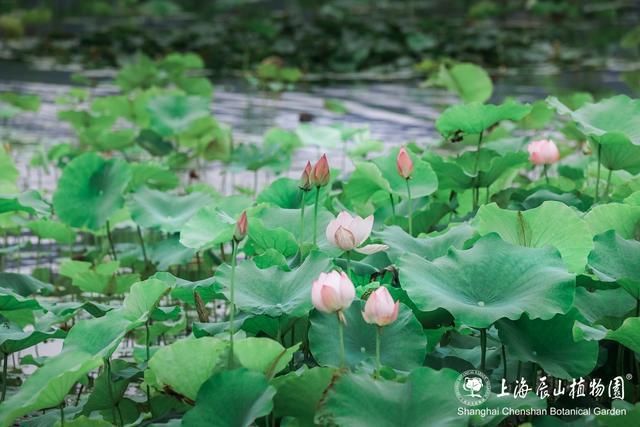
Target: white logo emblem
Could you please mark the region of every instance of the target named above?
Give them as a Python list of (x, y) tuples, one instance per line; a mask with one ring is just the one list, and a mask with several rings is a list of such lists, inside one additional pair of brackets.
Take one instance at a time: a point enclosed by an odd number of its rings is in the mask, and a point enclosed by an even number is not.
[(456, 396), (460, 402), (468, 406), (477, 406), (485, 402), (489, 397), (491, 389), (490, 379), (483, 372), (476, 370), (468, 370), (459, 375), (454, 386)]

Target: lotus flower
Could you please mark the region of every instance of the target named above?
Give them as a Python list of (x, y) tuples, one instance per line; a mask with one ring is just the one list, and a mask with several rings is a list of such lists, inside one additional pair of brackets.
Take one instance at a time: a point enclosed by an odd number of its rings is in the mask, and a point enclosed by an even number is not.
[(311, 190), (311, 185), (310, 178), (312, 171), (312, 167), (310, 162), (308, 161), (304, 169), (299, 181), (298, 187), (303, 191), (307, 192)]
[(532, 163), (536, 165), (547, 165), (555, 163), (559, 160), (560, 154), (556, 144), (550, 140), (537, 140), (530, 143), (527, 148), (529, 153), (529, 158)]
[(312, 185), (316, 186), (317, 188), (322, 187), (328, 184), (330, 176), (329, 166), (326, 154), (323, 155), (314, 166), (311, 175), (310, 180)]
[(327, 240), (344, 251), (354, 250), (361, 253), (369, 255), (388, 249), (388, 246), (383, 244), (372, 244), (360, 247), (363, 242), (370, 236), (373, 225), (373, 216), (371, 215), (364, 219), (359, 216), (352, 217), (348, 212), (342, 211), (337, 217), (329, 223), (326, 229), (326, 234)]
[(236, 226), (233, 238), (238, 242), (242, 241), (246, 235), (248, 230), (248, 222), (246, 212), (244, 210), (240, 218), (236, 223)]
[(347, 275), (343, 272), (339, 272), (334, 270), (329, 273), (321, 273), (316, 281), (314, 281), (312, 287), (312, 303), (317, 310), (327, 313), (337, 313), (344, 324), (344, 316), (340, 313), (350, 306), (355, 297), (355, 289), (353, 284)]
[(381, 327), (388, 325), (394, 322), (398, 318), (399, 302), (394, 302), (394, 301), (386, 287), (382, 286), (373, 291), (367, 300), (363, 314), (363, 317), (366, 323), (375, 324)]
[(405, 148), (401, 148), (397, 156), (396, 163), (397, 169), (400, 176), (405, 179), (409, 179), (413, 170), (413, 162), (411, 158), (407, 152)]

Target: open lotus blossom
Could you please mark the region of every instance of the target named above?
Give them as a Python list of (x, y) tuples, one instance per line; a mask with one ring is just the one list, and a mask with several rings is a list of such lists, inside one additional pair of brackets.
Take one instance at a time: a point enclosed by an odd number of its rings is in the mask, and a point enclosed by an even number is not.
[(347, 309), (355, 298), (355, 289), (353, 284), (347, 275), (343, 272), (339, 272), (334, 270), (329, 273), (321, 273), (318, 278), (312, 283), (312, 303), (317, 310), (327, 313), (337, 313), (344, 324), (343, 310)]
[(532, 163), (536, 165), (547, 165), (555, 163), (559, 160), (560, 156), (559, 150), (554, 142), (550, 140), (538, 140), (530, 142), (528, 146), (529, 158)]
[(409, 179), (413, 171), (414, 166), (411, 158), (407, 152), (405, 148), (401, 148), (397, 156), (396, 163), (397, 169), (400, 176), (405, 179)]
[(394, 301), (386, 287), (381, 286), (370, 294), (370, 295), (366, 302), (363, 314), (363, 317), (366, 323), (375, 324), (381, 327), (388, 325), (394, 322), (398, 318), (399, 302), (394, 302)]
[(352, 217), (348, 212), (342, 211), (336, 218), (329, 223), (326, 229), (326, 236), (329, 242), (345, 251), (353, 250), (368, 255), (388, 249), (388, 246), (383, 244), (371, 244), (361, 247), (362, 243), (370, 236), (373, 225), (373, 216), (371, 215), (364, 219), (359, 216)]

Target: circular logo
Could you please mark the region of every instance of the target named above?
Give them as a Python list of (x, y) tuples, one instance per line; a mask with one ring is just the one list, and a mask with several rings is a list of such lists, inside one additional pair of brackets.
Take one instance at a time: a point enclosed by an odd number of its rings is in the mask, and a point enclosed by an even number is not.
[(489, 397), (491, 389), (490, 379), (482, 372), (478, 370), (467, 370), (458, 376), (454, 385), (455, 394), (459, 401), (465, 405), (470, 406), (477, 406), (485, 402)]

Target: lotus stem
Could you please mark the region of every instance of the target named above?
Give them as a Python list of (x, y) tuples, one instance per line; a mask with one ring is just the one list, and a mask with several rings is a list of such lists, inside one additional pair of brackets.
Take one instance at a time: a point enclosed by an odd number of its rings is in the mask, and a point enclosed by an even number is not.
[(480, 132), (478, 139), (477, 147), (474, 166), (474, 177), (475, 182), (473, 192), (473, 208), (474, 212), (478, 207), (479, 201), (479, 188), (478, 175), (480, 156), (481, 146), (483, 138), (483, 132)]
[(546, 184), (549, 185), (548, 169), (548, 165), (546, 164), (544, 165), (543, 166), (543, 174), (545, 178)]
[(397, 215), (396, 214), (395, 203), (392, 193), (389, 193), (390, 200), (392, 211), (393, 216)]
[(481, 356), (481, 363), (480, 368), (481, 372), (485, 372), (486, 366), (486, 361), (487, 339), (487, 333), (486, 328), (481, 328), (480, 330), (480, 334)]
[(112, 254), (112, 258), (114, 261), (117, 260), (117, 256), (114, 243), (112, 236), (110, 225), (110, 223), (107, 219), (106, 223), (106, 227), (107, 235), (110, 246), (110, 247)]
[(410, 235), (413, 236), (412, 219), (413, 210), (412, 199), (410, 188), (409, 179), (406, 179), (405, 182), (406, 182), (408, 198), (408, 230)]
[(316, 246), (317, 242), (317, 221), (318, 211), (319, 197), (320, 187), (316, 187), (316, 191), (314, 207), (313, 229), (313, 245)]
[(506, 349), (503, 343), (501, 346), (502, 357), (503, 365), (503, 379), (504, 377), (506, 381), (507, 379), (507, 366)]
[(601, 151), (602, 149), (600, 144), (598, 145), (597, 156), (597, 163), (598, 161), (597, 169), (596, 184), (595, 191), (594, 204), (597, 204), (599, 199), (599, 189), (601, 170)]
[(343, 370), (346, 366), (346, 361), (344, 341), (344, 328), (342, 320), (340, 314), (340, 312), (337, 312), (338, 324), (339, 341), (340, 351), (340, 366)]
[(7, 370), (8, 372), (8, 353), (3, 353), (3, 359), (2, 380), (2, 393), (0, 398), (0, 402), (4, 402), (6, 395), (7, 384), (8, 378)]
[(346, 263), (347, 274), (350, 280), (352, 279), (351, 272), (351, 251), (349, 250), (347, 251), (346, 252), (346, 259), (347, 265)]
[(137, 230), (137, 233), (141, 248), (145, 265), (145, 270), (148, 263), (148, 259), (145, 245), (141, 229), (139, 225), (136, 226)]
[(380, 355), (381, 339), (382, 327), (378, 326), (376, 328), (376, 375), (378, 375), (381, 369), (381, 359)]
[[(149, 327), (150, 319), (149, 317), (145, 323), (145, 336), (146, 358), (146, 362), (147, 368), (150, 358), (150, 332)], [(147, 401), (147, 405), (151, 406), (150, 405), (150, 388), (149, 384), (146, 385)]]
[(230, 370), (233, 364), (234, 352), (234, 339), (235, 329), (234, 325), (235, 317), (235, 272), (237, 261), (237, 255), (238, 243), (234, 239), (232, 242), (231, 274), (230, 281), (230, 299), (229, 303), (230, 305), (229, 320), (230, 324), (229, 329), (230, 347), (228, 366)]
[(612, 170), (609, 170), (608, 172), (606, 184), (605, 189), (604, 198), (607, 202), (609, 199), (609, 195), (611, 183), (612, 175)]
[(60, 410), (60, 426), (63, 427), (64, 427), (64, 420), (65, 422), (64, 413), (64, 403), (65, 402), (61, 403), (59, 408)]
[(304, 228), (305, 207), (305, 197), (306, 193), (303, 191), (301, 191), (302, 198), (301, 199), (301, 204), (300, 211), (301, 209), (300, 222), (300, 240), (299, 242), (301, 246), (304, 244), (304, 234), (305, 226)]
[[(122, 415), (118, 406), (115, 401), (111, 379), (111, 367), (110, 360), (107, 356), (105, 359), (106, 373), (106, 377), (107, 385), (111, 406), (112, 416), (115, 424), (122, 426), (123, 424)], [(119, 417), (119, 424), (116, 418), (116, 410)]]

